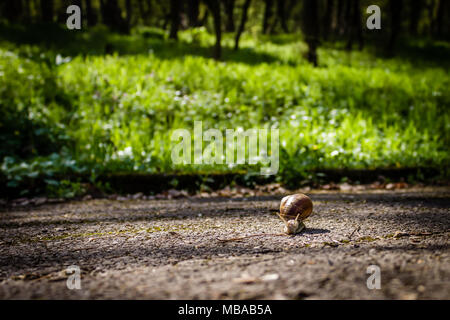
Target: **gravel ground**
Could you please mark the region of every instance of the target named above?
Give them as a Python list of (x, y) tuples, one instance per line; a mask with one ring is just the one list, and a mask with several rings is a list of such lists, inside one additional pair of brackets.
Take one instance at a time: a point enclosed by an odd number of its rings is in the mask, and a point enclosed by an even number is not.
[[(244, 198), (188, 198), (173, 200), (91, 200), (16, 209), (4, 209), (0, 214), (0, 299), (450, 299), (450, 264), (449, 253), (450, 217), (450, 188), (413, 188), (401, 191), (368, 191), (351, 193), (310, 191), (314, 206), (313, 214), (306, 222), (307, 230), (296, 236), (281, 236), (283, 224), (276, 215), (282, 195)], [(69, 290), (66, 285), (68, 276), (65, 269), (75, 264), (81, 269), (81, 289)], [(366, 283), (369, 276), (366, 269), (372, 264), (380, 267), (381, 289), (369, 290)], [(225, 242), (221, 240), (252, 235), (247, 238)]]

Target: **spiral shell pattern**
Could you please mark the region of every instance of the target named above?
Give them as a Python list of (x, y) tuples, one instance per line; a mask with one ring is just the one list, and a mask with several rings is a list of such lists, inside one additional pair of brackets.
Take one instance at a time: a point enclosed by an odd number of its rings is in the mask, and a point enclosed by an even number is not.
[(301, 222), (307, 218), (311, 215), (313, 209), (313, 205), (311, 199), (307, 196), (303, 194), (299, 193), (300, 194), (295, 194), (284, 197), (281, 201), (280, 210), (280, 214), (284, 219), (288, 220), (295, 219), (299, 213), (300, 214), (299, 219)]

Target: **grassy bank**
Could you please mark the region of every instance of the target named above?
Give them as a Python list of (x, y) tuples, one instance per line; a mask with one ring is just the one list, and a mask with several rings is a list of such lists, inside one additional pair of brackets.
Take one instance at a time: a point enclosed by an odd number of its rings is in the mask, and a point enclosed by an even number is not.
[[(52, 42), (36, 44), (39, 39), (30, 36), (27, 44), (18, 45), (15, 37), (22, 36), (20, 28), (14, 31), (2, 29), (0, 52), (0, 130), (2, 171), (9, 187), (23, 193), (35, 191), (21, 182), (43, 176), (49, 191), (62, 183), (55, 176), (73, 173), (90, 174), (93, 182), (100, 173), (176, 173), (257, 171), (259, 166), (197, 165), (174, 166), (171, 159), (171, 151), (174, 145), (170, 138), (173, 131), (179, 128), (193, 129), (194, 121), (201, 120), (205, 128), (216, 128), (221, 130), (277, 127), (280, 131), (280, 169), (276, 179), (282, 182), (289, 182), (305, 176), (309, 170), (434, 167), (442, 170), (443, 176), (448, 177), (450, 134), (450, 104), (448, 60), (437, 60), (418, 43), (409, 44), (418, 54), (409, 59), (402, 56), (392, 59), (379, 58), (373, 50), (351, 53), (325, 46), (320, 50), (320, 68), (313, 68), (301, 57), (305, 47), (299, 36), (251, 37), (243, 39), (241, 51), (231, 51), (231, 37), (225, 37), (225, 58), (221, 63), (210, 59), (212, 37), (203, 30), (187, 31), (182, 34), (180, 43), (168, 42), (159, 30), (141, 28), (129, 37), (106, 33), (100, 29), (76, 35), (62, 31), (56, 32)], [(450, 51), (449, 44), (435, 43), (431, 47), (439, 53)]]

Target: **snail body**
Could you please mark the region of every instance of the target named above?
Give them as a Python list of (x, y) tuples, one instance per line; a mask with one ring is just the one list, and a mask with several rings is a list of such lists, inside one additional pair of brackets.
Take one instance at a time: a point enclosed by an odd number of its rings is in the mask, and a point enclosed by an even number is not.
[(313, 209), (313, 205), (311, 199), (307, 196), (302, 193), (290, 195), (285, 197), (281, 200), (279, 216), (285, 224), (284, 232), (287, 234), (296, 234), (301, 232), (305, 227), (303, 221), (308, 218), (311, 214)]

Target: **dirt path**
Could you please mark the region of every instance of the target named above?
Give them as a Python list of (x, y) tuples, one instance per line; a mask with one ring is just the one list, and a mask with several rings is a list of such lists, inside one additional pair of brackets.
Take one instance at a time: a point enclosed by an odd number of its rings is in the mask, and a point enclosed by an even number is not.
[[(95, 298), (218, 299), (301, 299), (305, 298), (384, 299), (450, 299), (450, 261), (449, 257), (450, 215), (450, 190), (445, 188), (392, 191), (355, 193), (309, 192), (314, 204), (314, 213), (306, 223), (308, 230), (294, 237), (266, 235), (223, 243), (219, 240), (261, 233), (280, 233), (283, 225), (276, 215), (282, 195), (250, 198), (226, 198), (131, 201), (93, 200), (0, 212), (0, 298), (65, 299)], [(81, 290), (69, 290), (66, 285), (67, 275), (64, 270), (71, 265), (78, 265), (81, 271)], [(379, 266), (381, 274), (381, 290), (367, 289), (367, 268), (370, 264)]]

